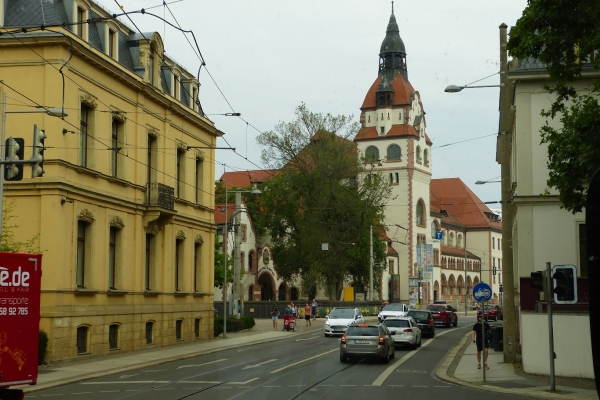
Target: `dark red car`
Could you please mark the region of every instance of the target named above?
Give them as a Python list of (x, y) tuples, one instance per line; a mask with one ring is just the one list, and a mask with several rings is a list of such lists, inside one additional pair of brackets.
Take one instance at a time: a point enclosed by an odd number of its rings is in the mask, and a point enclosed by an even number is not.
[[(495, 321), (502, 320), (503, 318), (503, 312), (501, 307), (497, 305), (485, 305), (484, 308), (484, 320), (488, 321), (491, 320)], [(480, 317), (482, 312), (483, 311), (479, 310), (477, 312), (477, 316)]]
[(452, 306), (445, 304), (431, 304), (426, 308), (431, 312), (434, 321), (436, 325), (443, 325), (447, 327), (453, 326), (456, 327), (457, 325), (457, 316), (456, 311)]

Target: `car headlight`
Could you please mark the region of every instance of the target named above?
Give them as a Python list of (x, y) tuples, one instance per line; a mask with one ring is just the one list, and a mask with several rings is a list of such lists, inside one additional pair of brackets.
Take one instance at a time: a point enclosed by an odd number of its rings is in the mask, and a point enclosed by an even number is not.
[(330, 326), (330, 324), (328, 321), (326, 322), (325, 323), (326, 326)]

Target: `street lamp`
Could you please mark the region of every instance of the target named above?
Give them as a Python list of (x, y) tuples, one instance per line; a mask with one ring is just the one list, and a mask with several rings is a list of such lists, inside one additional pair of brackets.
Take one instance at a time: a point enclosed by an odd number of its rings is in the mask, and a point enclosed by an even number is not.
[(452, 85), (447, 86), (444, 91), (447, 93), (456, 93), (462, 91), (463, 89), (478, 88), (500, 87), (501, 87), (505, 86), (503, 85), (505, 84), (501, 84), (497, 85), (480, 85), (472, 86), (466, 85), (462, 86)]
[(234, 252), (234, 282), (232, 290), (233, 292), (233, 315), (237, 318), (241, 317), (238, 311), (238, 303), (241, 291), (240, 286), (241, 252), (240, 248), (241, 246), (241, 212), (243, 211), (241, 208), (241, 193), (262, 194), (260, 190), (256, 188), (250, 191), (244, 190), (232, 191), (235, 195), (235, 210), (232, 217), (235, 217), (234, 225), (235, 227)]
[(3, 208), (3, 194), (4, 180), (5, 142), (6, 118), (6, 114), (13, 113), (17, 114), (40, 113), (44, 113), (50, 116), (55, 116), (61, 118), (69, 115), (64, 108), (43, 108), (31, 110), (6, 110), (7, 100), (7, 96), (5, 92), (2, 95), (2, 106), (0, 142), (0, 244), (1, 242), (2, 228), (3, 218), (2, 214)]
[(480, 185), (482, 185), (488, 183), (499, 183), (502, 181), (498, 180), (487, 180), (485, 181), (479, 180), (475, 182), (475, 184)]

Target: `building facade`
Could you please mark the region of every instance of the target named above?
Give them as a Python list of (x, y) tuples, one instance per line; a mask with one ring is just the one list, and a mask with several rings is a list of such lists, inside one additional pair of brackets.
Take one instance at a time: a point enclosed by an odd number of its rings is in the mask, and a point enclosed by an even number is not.
[[(0, 0), (0, 24), (7, 32), (0, 39), (0, 73), (7, 98), (6, 136), (23, 137), (28, 150), (34, 123), (45, 132), (44, 175), (31, 179), (26, 165), (23, 180), (5, 183), (5, 201), (14, 205), (13, 213), (18, 222), (15, 233), (19, 239), (35, 238), (43, 257), (41, 327), (49, 336), (47, 360), (65, 360), (213, 337), (213, 297), (214, 189), (214, 149), (220, 131), (203, 115), (198, 98), (200, 83), (180, 65), (165, 55), (162, 37), (156, 32), (137, 32), (113, 18), (106, 10), (88, 0), (49, 2)], [(41, 107), (59, 107), (69, 114), (63, 118), (35, 112), (26, 117), (17, 110), (45, 111)]]

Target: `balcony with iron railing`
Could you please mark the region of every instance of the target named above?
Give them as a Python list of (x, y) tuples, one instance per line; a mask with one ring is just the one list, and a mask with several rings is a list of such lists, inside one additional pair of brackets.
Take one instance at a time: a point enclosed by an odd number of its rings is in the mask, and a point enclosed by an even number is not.
[(154, 182), (147, 184), (146, 191), (146, 211), (144, 214), (144, 225), (148, 226), (152, 224), (157, 226), (160, 230), (165, 225), (171, 223), (173, 216), (177, 213), (174, 208), (174, 188), (161, 183)]

